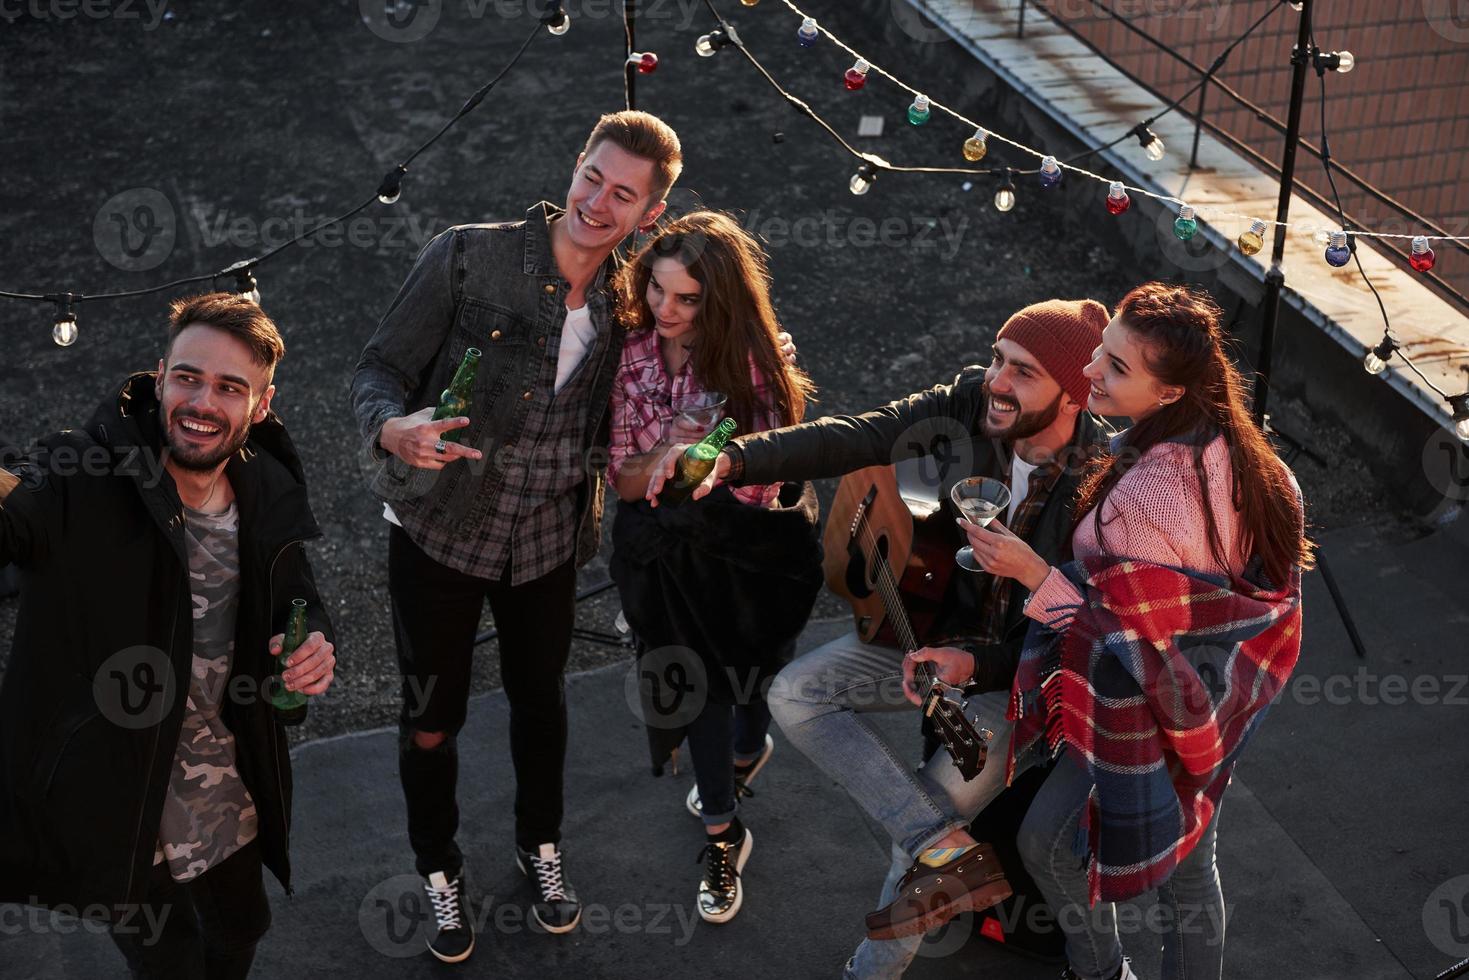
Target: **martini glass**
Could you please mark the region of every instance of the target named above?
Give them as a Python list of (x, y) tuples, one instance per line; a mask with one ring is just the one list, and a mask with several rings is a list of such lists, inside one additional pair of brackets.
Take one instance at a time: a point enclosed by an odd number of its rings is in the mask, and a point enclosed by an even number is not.
[[(956, 483), (950, 491), (951, 501), (964, 519), (980, 527), (985, 527), (1009, 506), (1010, 499), (1009, 487), (1001, 481), (985, 477), (970, 477)], [(972, 547), (966, 545), (956, 552), (956, 562), (962, 568), (975, 573), (984, 571), (975, 558)]]
[(710, 431), (722, 420), (727, 399), (725, 394), (712, 391), (705, 391), (681, 396), (673, 400), (672, 408), (678, 416), (677, 421), (688, 428), (696, 429), (706, 434)]

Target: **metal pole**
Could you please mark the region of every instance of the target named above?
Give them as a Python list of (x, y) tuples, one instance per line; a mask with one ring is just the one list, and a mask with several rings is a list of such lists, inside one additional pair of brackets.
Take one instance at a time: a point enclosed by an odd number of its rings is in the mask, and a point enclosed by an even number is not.
[[(630, 56), (636, 49), (635, 28), (636, 0), (624, 0), (624, 12), (626, 47), (626, 56)], [(636, 67), (630, 63), (625, 63), (625, 96), (626, 108), (630, 110), (636, 108)]]
[(1266, 290), (1263, 307), (1261, 344), (1257, 367), (1257, 378), (1254, 390), (1254, 414), (1257, 422), (1263, 427), (1266, 413), (1275, 332), (1279, 314), (1280, 297), (1285, 278), (1283, 264), (1286, 241), (1285, 223), (1288, 218), (1293, 191), (1296, 154), (1299, 142), (1304, 91), (1311, 62), (1310, 39), (1314, 0), (1304, 0), (1296, 46), (1292, 54), (1293, 73), (1291, 95), (1285, 138), (1285, 148), (1281, 167), (1280, 190), (1272, 255), (1272, 266), (1266, 274)]
[(1200, 87), (1195, 129), (1190, 160), (1190, 170), (1198, 167), (1198, 155), (1205, 111), (1205, 105), (1211, 77), (1206, 77), (1204, 84)]
[(1018, 15), (1017, 37), (1024, 38), (1025, 34), (1025, 17), (1027, 0), (1020, 0)]

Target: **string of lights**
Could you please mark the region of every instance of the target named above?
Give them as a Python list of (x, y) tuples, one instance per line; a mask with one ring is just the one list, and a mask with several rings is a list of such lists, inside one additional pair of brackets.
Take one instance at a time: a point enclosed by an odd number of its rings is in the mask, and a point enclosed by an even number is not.
[(392, 205), (399, 200), (408, 167), (465, 116), (481, 104), (488, 94), (518, 62), (543, 29), (555, 36), (566, 34), (571, 21), (558, 0), (540, 20), (499, 72), (471, 95), (453, 117), (384, 176), (374, 194), (344, 213), (316, 224), (295, 237), (259, 255), (240, 260), (220, 271), (176, 279), (157, 285), (128, 290), (88, 293), (70, 291), (49, 293), (0, 290), (0, 299), (53, 304), (56, 309), (52, 335), (57, 346), (68, 347), (75, 343), (79, 335), (77, 307), (84, 303), (146, 296), (204, 282), (216, 283), (222, 279), (232, 280), (233, 291), (258, 303), (261, 297), (256, 270), (282, 252), (319, 234), (325, 229), (345, 222), (374, 203)]
[[(1066, 171), (1107, 186), (1107, 209), (1116, 215), (1125, 211), (1129, 194), (1138, 194), (1175, 206), (1181, 212), (1174, 229), (1181, 239), (1190, 240), (1198, 231), (1198, 215), (1248, 222), (1248, 227), (1235, 242), (1243, 253), (1253, 255), (1262, 249), (1265, 235), (1272, 226), (1299, 234), (1322, 235), (1318, 228), (1300, 223), (1282, 222), (1229, 210), (1227, 205), (1194, 205), (1184, 199), (1117, 181), (1077, 165), (1076, 161), (1123, 142), (1130, 137), (1138, 138), (1149, 158), (1160, 161), (1167, 150), (1150, 128), (1150, 123), (1175, 108), (1183, 98), (1131, 129), (1111, 143), (1064, 160), (988, 128), (911, 85), (846, 43), (792, 0), (780, 0), (801, 22), (796, 39), (803, 48), (812, 48), (823, 37), (856, 60), (843, 77), (848, 90), (862, 90), (869, 75), (875, 73), (915, 98), (908, 110), (909, 121), (922, 125), (938, 110), (975, 131), (960, 147), (966, 159), (975, 162), (985, 157), (992, 139), (1042, 161), (1038, 170), (1012, 172), (1038, 174), (1043, 187), (1057, 186)], [(1469, 235), (1430, 235), (1377, 232), (1357, 227), (1331, 233), (1349, 238), (1410, 239), (1415, 254), (1424, 255), (1434, 241), (1469, 242)], [(1317, 69), (1349, 73), (1357, 63), (1351, 51), (1317, 53)], [(1262, 17), (1222, 52), (1211, 71), (1215, 71), (1227, 55), (1264, 21)], [(1279, 0), (1266, 15), (1285, 5), (1299, 11), (1299, 5), (1291, 0)], [(1004, 186), (996, 196), (996, 206), (1012, 201)], [(1093, 0), (1101, 10), (1111, 9)]]

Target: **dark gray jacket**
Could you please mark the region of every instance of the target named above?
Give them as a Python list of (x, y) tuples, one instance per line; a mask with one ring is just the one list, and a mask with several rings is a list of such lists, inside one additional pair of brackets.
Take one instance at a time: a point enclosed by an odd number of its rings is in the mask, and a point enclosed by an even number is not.
[[(372, 491), (385, 501), (426, 508), (427, 521), (452, 527), (465, 519), (478, 496), (496, 493), (503, 477), (498, 450), (514, 443), (522, 430), (548, 337), (564, 325), (569, 284), (559, 273), (552, 252), (547, 223), (562, 211), (545, 201), (530, 208), (522, 221), (454, 226), (428, 243), (360, 358), (351, 386), (352, 405), (365, 443), (361, 460)], [(472, 394), (471, 423), (461, 441), (484, 452), (484, 460), (464, 460), (437, 472), (411, 467), (376, 446), (384, 422), (437, 404), (465, 352), (471, 345), (483, 351)], [(610, 282), (618, 261), (610, 256), (586, 291), (593, 326), (609, 333), (611, 344), (597, 378), (578, 456), (587, 473), (576, 529), (576, 564), (591, 560), (599, 544), (609, 429), (608, 404), (626, 333), (615, 321)]]
[[(940, 384), (864, 414), (830, 416), (799, 425), (746, 435), (733, 442), (744, 461), (740, 483), (757, 484), (836, 477), (867, 467), (917, 459), (936, 462), (923, 476), (947, 509), (949, 487), (962, 478), (978, 475), (1002, 478), (1012, 450), (1001, 441), (982, 436), (981, 422), (985, 404), (984, 367), (972, 366), (964, 368), (951, 384)], [(1095, 448), (1106, 445), (1109, 429), (1085, 411), (1079, 415), (1076, 435), (1068, 450), (1063, 471), (1027, 540), (1031, 547), (1048, 562), (1058, 565), (1069, 553), (1075, 495), (1088, 457)], [(977, 657), (976, 685), (986, 689), (1008, 688), (1029, 621), (1022, 612), (1027, 592), (1016, 582), (1005, 620), (1004, 641), (993, 656)], [(958, 625), (977, 616), (975, 593), (967, 579), (956, 577), (951, 583), (944, 622)]]

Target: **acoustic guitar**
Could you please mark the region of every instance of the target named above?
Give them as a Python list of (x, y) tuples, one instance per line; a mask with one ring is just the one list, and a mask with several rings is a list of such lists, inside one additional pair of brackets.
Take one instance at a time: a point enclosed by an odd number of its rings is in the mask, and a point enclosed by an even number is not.
[[(831, 590), (851, 602), (860, 638), (865, 642), (895, 646), (906, 653), (919, 648), (933, 622), (955, 566), (953, 542), (938, 530), (946, 519), (936, 499), (916, 488), (917, 480), (900, 487), (900, 465), (865, 468), (846, 476), (839, 486), (824, 535), (826, 581)], [(973, 779), (984, 768), (991, 732), (978, 729), (966, 714), (967, 702), (959, 688), (940, 681), (929, 663), (918, 664), (917, 679), (924, 694), (922, 710), (966, 781)], [(908, 608), (910, 602), (919, 612), (923, 632), (916, 630)]]

